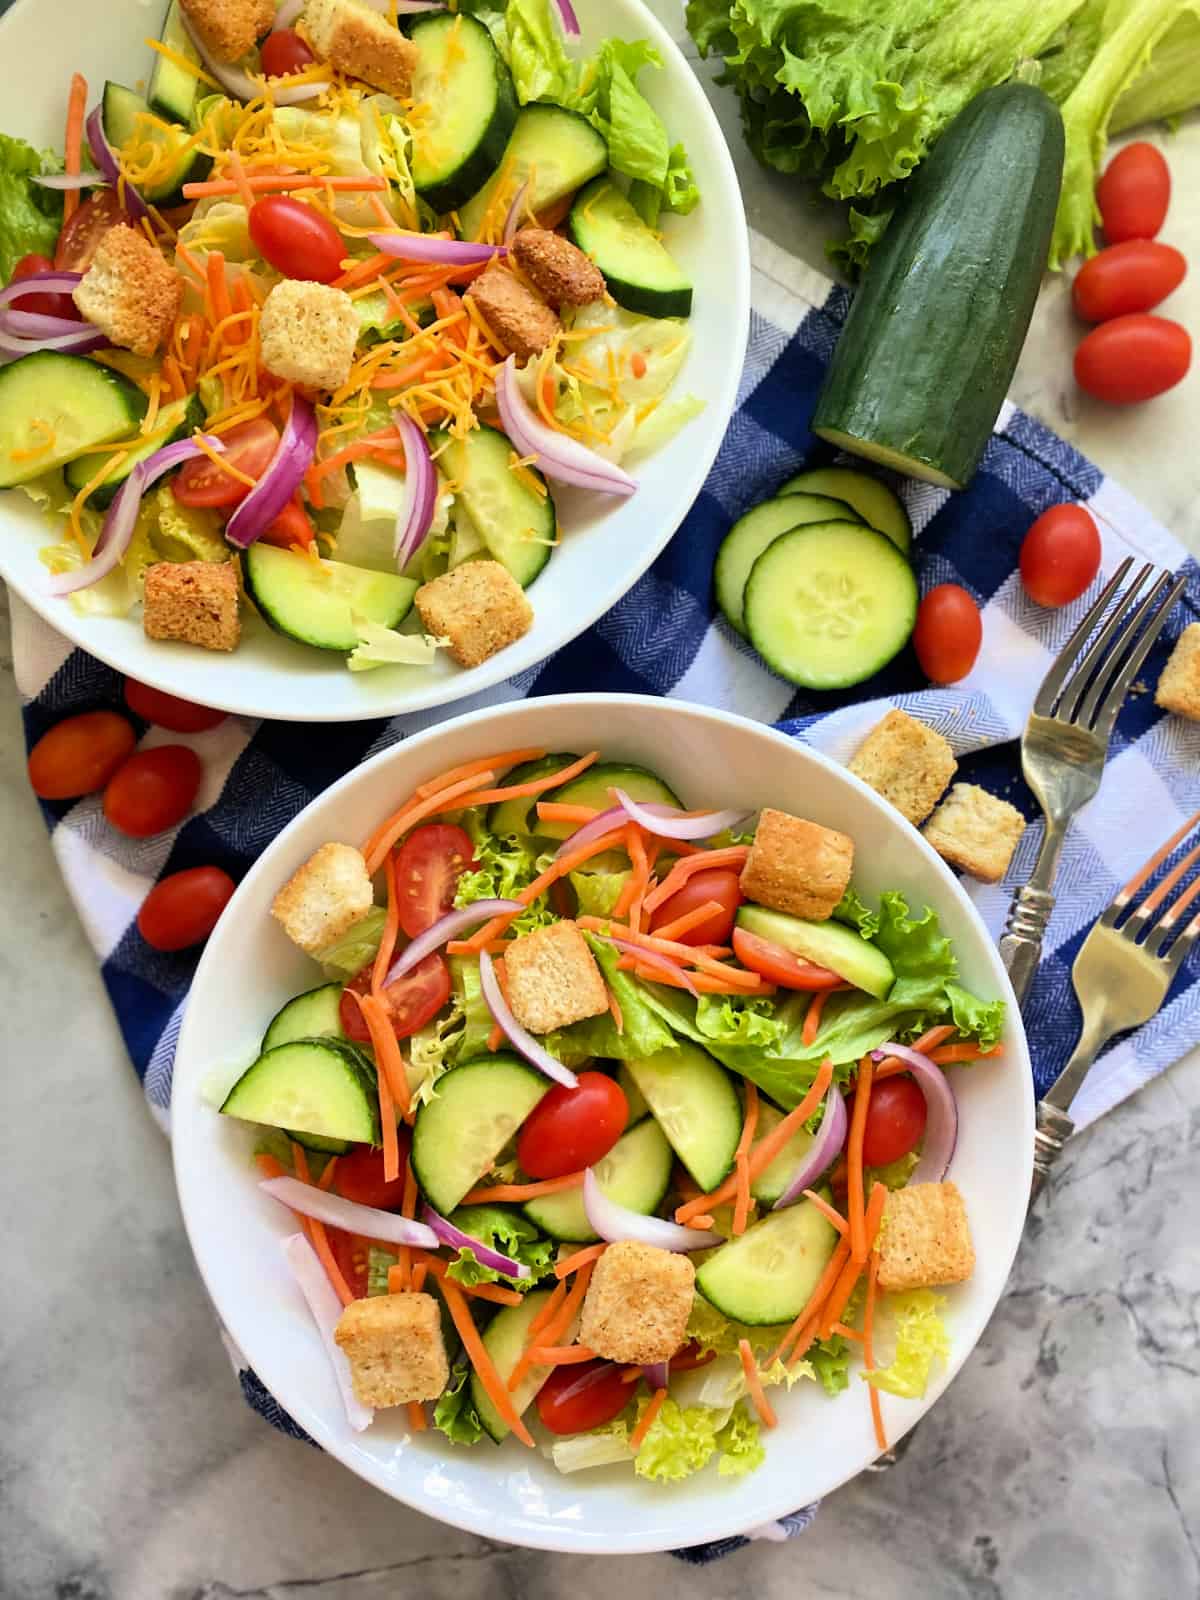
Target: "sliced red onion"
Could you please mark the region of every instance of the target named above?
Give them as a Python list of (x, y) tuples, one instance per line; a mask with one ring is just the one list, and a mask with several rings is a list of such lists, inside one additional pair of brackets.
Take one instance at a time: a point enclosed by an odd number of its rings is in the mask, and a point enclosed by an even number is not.
[[(147, 489), (165, 473), (181, 463), (201, 453), (199, 446), (192, 440), (182, 440), (164, 447), (133, 468), (111, 503), (90, 560), (78, 569), (52, 576), (47, 580), (47, 591), (52, 595), (61, 597), (97, 583), (117, 566), (128, 548), (134, 531), (141, 499)], [(203, 436), (210, 449), (223, 453), (225, 445), (215, 436)]]
[(79, 322), (72, 325), (76, 331), (52, 337), (28, 338), (16, 336), (9, 330), (9, 320), (15, 313), (10, 312), (0, 315), (0, 354), (4, 359), (17, 358), (43, 350), (50, 350), (64, 353), (85, 354), (107, 346), (109, 341), (106, 335), (89, 323)]
[(82, 172), (78, 174), (65, 174), (33, 175), (32, 182), (44, 188), (61, 192), (70, 192), (100, 185), (104, 182), (98, 172)]
[(435, 515), (437, 496), (437, 475), (424, 431), (406, 413), (396, 412), (395, 423), (403, 445), (405, 458), (405, 479), (404, 496), (395, 524), (394, 551), (398, 571), (402, 572), (421, 547), (428, 535)]
[(624, 812), (638, 825), (661, 837), (686, 841), (709, 838), (744, 821), (752, 812), (747, 809), (725, 809), (698, 816), (689, 816), (664, 806), (652, 808), (635, 801), (622, 789), (614, 788), (612, 792)]
[(720, 1239), (711, 1232), (687, 1228), (666, 1220), (632, 1211), (605, 1196), (592, 1168), (585, 1170), (583, 1185), (583, 1204), (590, 1226), (600, 1237), (610, 1243), (631, 1240), (676, 1253), (711, 1248)]
[(311, 403), (297, 392), (293, 391), (291, 410), (282, 435), (270, 463), (255, 485), (238, 504), (229, 520), (225, 531), (228, 541), (241, 549), (247, 548), (273, 523), (293, 497), (314, 457), (318, 432), (315, 412)]
[(699, 992), (687, 971), (662, 953), (646, 949), (616, 937), (609, 935), (609, 942), (624, 953), (634, 956), (640, 963), (667, 973), (681, 982), (686, 990), (695, 998), (699, 999)]
[(335, 1341), (335, 1330), (344, 1309), (308, 1239), (300, 1232), (283, 1239), (282, 1248), (286, 1262), (309, 1308), (330, 1361), (350, 1426), (357, 1432), (365, 1430), (373, 1420), (373, 1410), (363, 1405), (354, 1392), (348, 1358)]
[(306, 0), (281, 0), (271, 27), (272, 33), (292, 27), (305, 7)]
[(627, 496), (636, 492), (638, 485), (629, 475), (576, 440), (547, 426), (530, 406), (521, 390), (514, 356), (508, 356), (496, 380), (496, 400), (505, 432), (521, 457), (534, 457), (538, 467), (546, 476), (565, 483), (599, 492)]
[(557, 8), (563, 29), (564, 35), (570, 38), (577, 38), (581, 36), (581, 29), (577, 18), (570, 0), (556, 0)]
[(53, 292), (71, 294), (82, 280), (82, 273), (66, 271), (50, 271), (36, 273), (12, 281), (0, 291), (0, 308), (7, 307), (24, 296), (34, 292)]
[(98, 331), (78, 318), (69, 318), (53, 314), (32, 313), (21, 311), (15, 305), (0, 312), (0, 329), (11, 336), (35, 339), (68, 336), (77, 336), (81, 333), (94, 333)]
[(873, 1059), (880, 1060), (893, 1056), (905, 1061), (926, 1099), (927, 1115), (921, 1157), (908, 1182), (913, 1183), (941, 1182), (948, 1169), (956, 1147), (958, 1127), (958, 1113), (956, 1099), (945, 1073), (930, 1057), (907, 1046), (891, 1041), (872, 1052)]
[(376, 250), (402, 260), (449, 266), (465, 266), (479, 264), (506, 253), (506, 247), (445, 238), (408, 232), (381, 232), (367, 236)]
[[(576, 830), (563, 841), (555, 855), (555, 860), (567, 853), (581, 847), (615, 828), (623, 826), (629, 819), (629, 814), (619, 805), (602, 812), (596, 817)], [(678, 816), (678, 809), (658, 803), (645, 803), (640, 808), (653, 818)], [(648, 825), (655, 834), (660, 832), (656, 821)]]
[(669, 1362), (663, 1361), (643, 1365), (643, 1374), (651, 1389), (655, 1391), (668, 1387), (669, 1379)]
[(422, 1218), (444, 1244), (457, 1249), (471, 1249), (480, 1265), (513, 1278), (523, 1279), (531, 1277), (531, 1270), (528, 1266), (493, 1249), (477, 1238), (458, 1228), (427, 1205), (422, 1210)]
[(805, 1189), (810, 1188), (815, 1180), (830, 1167), (841, 1151), (846, 1135), (848, 1120), (844, 1098), (837, 1086), (831, 1084), (825, 1103), (824, 1114), (812, 1144), (800, 1163), (773, 1209), (781, 1209), (796, 1203)]
[(85, 125), (89, 147), (101, 175), (105, 181), (117, 194), (127, 215), (137, 221), (149, 215), (148, 208), (136, 187), (127, 180), (122, 181), (119, 163), (104, 131), (102, 111), (98, 105), (89, 115)]
[[(205, 68), (229, 96), (243, 102), (253, 100), (264, 93), (263, 79), (257, 80), (241, 69), (219, 61), (211, 54), (186, 15), (181, 12), (182, 21), (192, 44)], [(309, 82), (289, 88), (284, 80), (270, 80), (270, 99), (275, 106), (291, 106), (316, 97), (330, 87), (329, 81), (323, 80)]]
[(466, 907), (450, 911), (413, 940), (394, 961), (387, 973), (384, 987), (410, 971), (430, 954), (465, 931), (502, 914), (519, 912), (525, 908), (518, 900), (497, 898), (478, 901)]
[(491, 956), (485, 951), (481, 951), (479, 957), (481, 988), (490, 1013), (512, 1045), (524, 1058), (554, 1081), (566, 1087), (573, 1088), (579, 1083), (577, 1077), (529, 1034), (515, 1018), (500, 989)]
[(437, 1234), (424, 1223), (373, 1207), (360, 1204), (292, 1177), (283, 1177), (260, 1180), (259, 1187), (296, 1213), (313, 1218), (326, 1224), (382, 1242), (436, 1250), (439, 1246)]
[(525, 179), (517, 189), (509, 208), (502, 232), (502, 244), (507, 247), (520, 229), (522, 213), (530, 183)]

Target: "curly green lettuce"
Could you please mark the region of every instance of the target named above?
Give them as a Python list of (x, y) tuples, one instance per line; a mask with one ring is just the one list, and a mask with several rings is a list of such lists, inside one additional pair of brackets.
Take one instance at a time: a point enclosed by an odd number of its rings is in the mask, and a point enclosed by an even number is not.
[(470, 1446), (487, 1437), (472, 1398), (470, 1381), (471, 1367), (464, 1361), (456, 1364), (452, 1370), (448, 1384), (436, 1404), (433, 1416), (434, 1426), (453, 1443)]
[(905, 1398), (923, 1398), (934, 1364), (945, 1362), (950, 1353), (950, 1340), (941, 1315), (947, 1301), (926, 1288), (888, 1295), (883, 1302), (885, 1318), (894, 1325), (895, 1354), (887, 1366), (862, 1375), (865, 1381), (877, 1388)]
[[(527, 836), (491, 834), (475, 815), (470, 815), (463, 820), (473, 840), (475, 855), (475, 869), (463, 873), (459, 878), (454, 901), (455, 908), (464, 908), (480, 900), (496, 898), (514, 898), (531, 883), (548, 864), (549, 858), (540, 856), (532, 839)], [(512, 929), (518, 936), (558, 920), (543, 894), (513, 920)]]
[(555, 1256), (556, 1244), (541, 1236), (537, 1227), (517, 1213), (481, 1204), (457, 1208), (448, 1218), (451, 1223), (489, 1247), (516, 1260), (530, 1269), (530, 1276), (522, 1278), (502, 1273), (479, 1262), (474, 1251), (468, 1248), (460, 1249), (456, 1258), (447, 1269), (447, 1276), (469, 1287), (482, 1283), (497, 1282), (524, 1292), (534, 1287), (551, 1269)]

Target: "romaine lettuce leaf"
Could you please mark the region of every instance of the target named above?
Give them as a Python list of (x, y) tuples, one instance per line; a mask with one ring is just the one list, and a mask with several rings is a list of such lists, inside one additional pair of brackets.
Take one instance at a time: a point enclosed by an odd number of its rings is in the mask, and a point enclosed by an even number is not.
[(369, 671), (380, 667), (401, 665), (414, 666), (430, 666), (435, 660), (438, 652), (448, 641), (420, 633), (405, 634), (360, 616), (351, 616), (359, 642), (347, 657), (346, 664), (351, 672)]
[(555, 1257), (556, 1244), (540, 1236), (537, 1227), (518, 1213), (495, 1206), (481, 1204), (457, 1208), (448, 1220), (489, 1247), (513, 1258), (531, 1269), (529, 1278), (516, 1278), (480, 1264), (473, 1249), (462, 1249), (446, 1271), (449, 1277), (469, 1287), (479, 1283), (498, 1282), (521, 1291), (530, 1290), (550, 1271)]
[(31, 181), (33, 175), (62, 172), (62, 163), (51, 152), (39, 152), (23, 140), (0, 134), (0, 283), (7, 284), (18, 261), (26, 254), (37, 253), (52, 258), (62, 222), (63, 198), (60, 193), (40, 187)]
[(446, 1436), (452, 1443), (469, 1446), (477, 1443), (486, 1436), (471, 1396), (470, 1367), (465, 1361), (454, 1365), (447, 1386), (438, 1400), (434, 1410), (434, 1426)]
[(638, 1059), (675, 1046), (674, 1035), (649, 1002), (646, 987), (630, 973), (618, 970), (619, 953), (609, 942), (588, 933), (588, 942), (600, 966), (606, 982), (616, 998), (622, 1015), (622, 1029), (619, 1033), (609, 1013), (575, 1023), (548, 1035), (542, 1041), (550, 1052), (570, 1067), (593, 1057), (622, 1060)]

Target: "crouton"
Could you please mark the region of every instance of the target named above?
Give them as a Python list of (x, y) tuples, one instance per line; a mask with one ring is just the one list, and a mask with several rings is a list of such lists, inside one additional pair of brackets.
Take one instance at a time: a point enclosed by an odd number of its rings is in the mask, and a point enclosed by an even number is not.
[(605, 279), (593, 262), (572, 242), (549, 230), (535, 227), (524, 227), (515, 235), (511, 248), (513, 258), (535, 288), (551, 306), (569, 305), (580, 306), (602, 299), (606, 291)]
[(183, 12), (202, 43), (218, 61), (235, 62), (253, 49), (258, 39), (270, 31), (275, 15), (274, 0), (180, 0)]
[(583, 1305), (578, 1341), (604, 1358), (623, 1364), (644, 1364), (668, 1360), (682, 1345), (694, 1298), (695, 1269), (689, 1257), (629, 1239), (610, 1245), (596, 1262)]
[(419, 48), (386, 19), (361, 0), (309, 0), (303, 15), (303, 28), (316, 55), (342, 72), (400, 98), (408, 97), (411, 89), (414, 70), (420, 55)]
[(879, 1240), (878, 1286), (884, 1292), (963, 1282), (970, 1278), (976, 1263), (965, 1209), (958, 1187), (952, 1182), (911, 1185), (888, 1194)]
[(918, 826), (928, 817), (956, 770), (957, 764), (948, 742), (939, 734), (896, 708), (873, 728), (849, 762), (849, 769), (904, 815), (914, 826)]
[(442, 1394), (450, 1375), (437, 1300), (431, 1294), (407, 1292), (356, 1299), (344, 1308), (333, 1335), (349, 1361), (354, 1394), (367, 1407), (382, 1407), (436, 1399)]
[(846, 834), (768, 807), (761, 812), (759, 824), (739, 881), (744, 895), (755, 903), (813, 921), (827, 920), (845, 892), (852, 874), (854, 843)]
[(533, 623), (533, 610), (523, 590), (505, 567), (495, 561), (467, 561), (422, 586), (415, 594), (415, 604), (425, 630), (435, 637), (448, 639), (451, 657), (464, 667), (475, 667), (528, 632)]
[(922, 829), (926, 839), (947, 863), (985, 882), (996, 883), (1003, 878), (1026, 826), (1025, 820), (1016, 807), (975, 785), (957, 782)]
[(1155, 703), (1163, 709), (1194, 721), (1200, 721), (1200, 623), (1192, 623), (1184, 629), (1175, 645), (1159, 679), (1155, 695)]
[(148, 639), (184, 641), (210, 650), (233, 651), (240, 641), (239, 588), (235, 563), (194, 561), (181, 563), (158, 562), (145, 569), (142, 626)]
[(178, 314), (183, 294), (183, 280), (141, 231), (124, 226), (111, 227), (101, 239), (90, 267), (72, 293), (74, 302), (81, 315), (105, 333), (112, 343), (145, 357), (153, 355), (168, 336)]
[(370, 875), (360, 850), (342, 843), (323, 844), (278, 892), (270, 909), (291, 940), (307, 953), (314, 956), (341, 937), (373, 908), (374, 898)]
[(275, 376), (311, 389), (335, 390), (345, 382), (352, 366), (361, 323), (346, 292), (313, 282), (286, 279), (276, 284), (267, 296), (260, 316), (259, 331), (262, 365)]
[(588, 944), (574, 922), (565, 919), (517, 938), (506, 950), (505, 961), (509, 1003), (516, 1018), (530, 1032), (544, 1034), (578, 1021), (604, 1013), (609, 1008), (606, 984)]
[(556, 313), (518, 280), (513, 273), (498, 263), (493, 263), (468, 289), (465, 297), (472, 300), (488, 328), (502, 347), (522, 361), (545, 350), (562, 330)]

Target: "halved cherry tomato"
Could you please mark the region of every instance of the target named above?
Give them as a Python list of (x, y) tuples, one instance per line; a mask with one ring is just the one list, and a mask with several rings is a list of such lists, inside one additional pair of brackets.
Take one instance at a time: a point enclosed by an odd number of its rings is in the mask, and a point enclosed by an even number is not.
[(235, 883), (227, 873), (214, 865), (181, 870), (164, 878), (150, 890), (139, 911), (137, 919), (138, 929), (146, 943), (161, 951), (177, 951), (189, 948), (207, 939), (236, 889)]
[(589, 1071), (580, 1074), (576, 1088), (556, 1085), (542, 1098), (523, 1124), (517, 1139), (517, 1157), (523, 1171), (534, 1179), (551, 1179), (596, 1164), (612, 1149), (624, 1131), (628, 1120), (628, 1103), (619, 1083), (601, 1072)]
[(744, 966), (779, 986), (812, 992), (835, 988), (844, 981), (839, 974), (819, 965), (805, 961), (783, 948), (741, 927), (734, 927), (732, 943), (735, 954)]
[(113, 190), (103, 188), (95, 191), (79, 207), (63, 227), (57, 243), (53, 265), (58, 270), (87, 272), (102, 238), (112, 227), (132, 225)]
[(920, 602), (912, 642), (922, 669), (931, 682), (942, 684), (954, 683), (967, 676), (975, 664), (982, 643), (982, 619), (978, 605), (968, 591), (956, 584), (940, 584), (931, 589)]
[(718, 902), (721, 907), (702, 922), (676, 936), (678, 942), (690, 945), (727, 945), (738, 907), (743, 900), (737, 872), (726, 869), (714, 868), (696, 872), (653, 913), (651, 924), (652, 933), (710, 901)]
[[(344, 1198), (365, 1205), (387, 1210), (401, 1207), (403, 1200), (404, 1176), (389, 1181), (384, 1176), (383, 1151), (361, 1144), (338, 1158), (332, 1187)], [(397, 1130), (400, 1144), (401, 1168), (408, 1149), (408, 1131), (402, 1127)]]
[(1186, 329), (1176, 322), (1152, 315), (1134, 314), (1115, 318), (1097, 327), (1084, 338), (1075, 352), (1074, 371), (1078, 385), (1093, 397), (1114, 404), (1129, 404), (1148, 400), (1176, 386), (1188, 374), (1191, 358), (1191, 339)]
[[(28, 313), (80, 320), (79, 313), (70, 294), (35, 292), (16, 298), (10, 303), (14, 309)], [(10, 281), (14, 282), (54, 270), (52, 261), (43, 255), (32, 253), (24, 256), (16, 263)]]
[[(208, 457), (199, 455), (186, 462), (172, 484), (175, 499), (184, 506), (222, 508), (237, 505), (249, 493), (249, 487), (220, 468)], [(236, 426), (220, 437), (225, 447), (223, 459), (243, 473), (254, 479), (260, 477), (271, 461), (279, 442), (279, 431), (267, 418), (261, 416)]]
[(622, 1380), (622, 1366), (608, 1361), (597, 1359), (586, 1363), (565, 1365), (554, 1369), (535, 1397), (540, 1420), (548, 1430), (558, 1435), (569, 1435), (590, 1430), (613, 1420), (630, 1401), (633, 1385)]
[(1019, 560), (1022, 582), (1031, 599), (1041, 606), (1056, 607), (1069, 603), (1084, 593), (1098, 572), (1102, 554), (1099, 531), (1090, 513), (1081, 505), (1068, 503), (1051, 507), (1036, 519), (1023, 539)]
[(266, 261), (288, 278), (327, 283), (340, 276), (348, 251), (336, 227), (305, 202), (284, 195), (265, 197), (255, 202), (249, 213), (249, 229), (252, 240)]
[[(443, 957), (436, 952), (429, 955), (408, 973), (389, 984), (383, 991), (381, 997), (386, 1007), (393, 1030), (398, 1039), (405, 1039), (433, 1018), (449, 998), (451, 989), (449, 969)], [(370, 1035), (356, 1002), (343, 992), (340, 1004), (340, 1020), (344, 1034), (358, 1042), (369, 1042)], [(348, 987), (360, 994), (369, 993), (374, 964), (367, 964)]]
[(903, 1075), (887, 1078), (874, 1086), (868, 1104), (863, 1143), (863, 1160), (867, 1166), (884, 1166), (903, 1157), (914, 1149), (925, 1131), (927, 1106), (924, 1095), (914, 1080)]
[(70, 717), (48, 730), (35, 744), (28, 758), (28, 772), (31, 785), (38, 796), (48, 800), (72, 799), (100, 790), (130, 755), (137, 741), (134, 729), (125, 718), (112, 711), (93, 711)]
[(140, 751), (129, 757), (108, 782), (103, 801), (105, 817), (117, 830), (132, 837), (148, 837), (161, 832), (182, 821), (192, 806), (201, 778), (201, 763), (194, 751), (183, 745), (166, 745)]
[(262, 542), (289, 549), (296, 545), (307, 548), (315, 538), (315, 530), (297, 493), (278, 516), (260, 536)]
[(395, 858), (400, 927), (409, 938), (414, 938), (429, 928), (452, 908), (459, 877), (473, 866), (473, 847), (469, 836), (459, 827), (447, 824), (431, 824), (414, 830), (405, 841)]
[(1123, 315), (1149, 311), (1170, 295), (1185, 278), (1187, 267), (1185, 257), (1176, 248), (1151, 240), (1133, 239), (1108, 247), (1085, 263), (1074, 280), (1072, 293), (1075, 310), (1087, 322), (1102, 322)]
[(1108, 165), (1097, 186), (1096, 196), (1106, 237), (1110, 243), (1154, 238), (1162, 227), (1169, 206), (1171, 187), (1170, 173), (1166, 160), (1154, 145), (1139, 140), (1120, 151)]
[(302, 70), (314, 61), (314, 54), (295, 29), (283, 28), (268, 35), (261, 45), (260, 52), (262, 71), (269, 78), (284, 77)]
[(368, 1282), (370, 1241), (362, 1236), (346, 1232), (341, 1229), (328, 1226), (326, 1232), (333, 1256), (354, 1298), (366, 1297)]
[(147, 722), (181, 733), (197, 733), (215, 727), (225, 720), (227, 713), (191, 702), (127, 677), (124, 682), (124, 699), (130, 710)]

